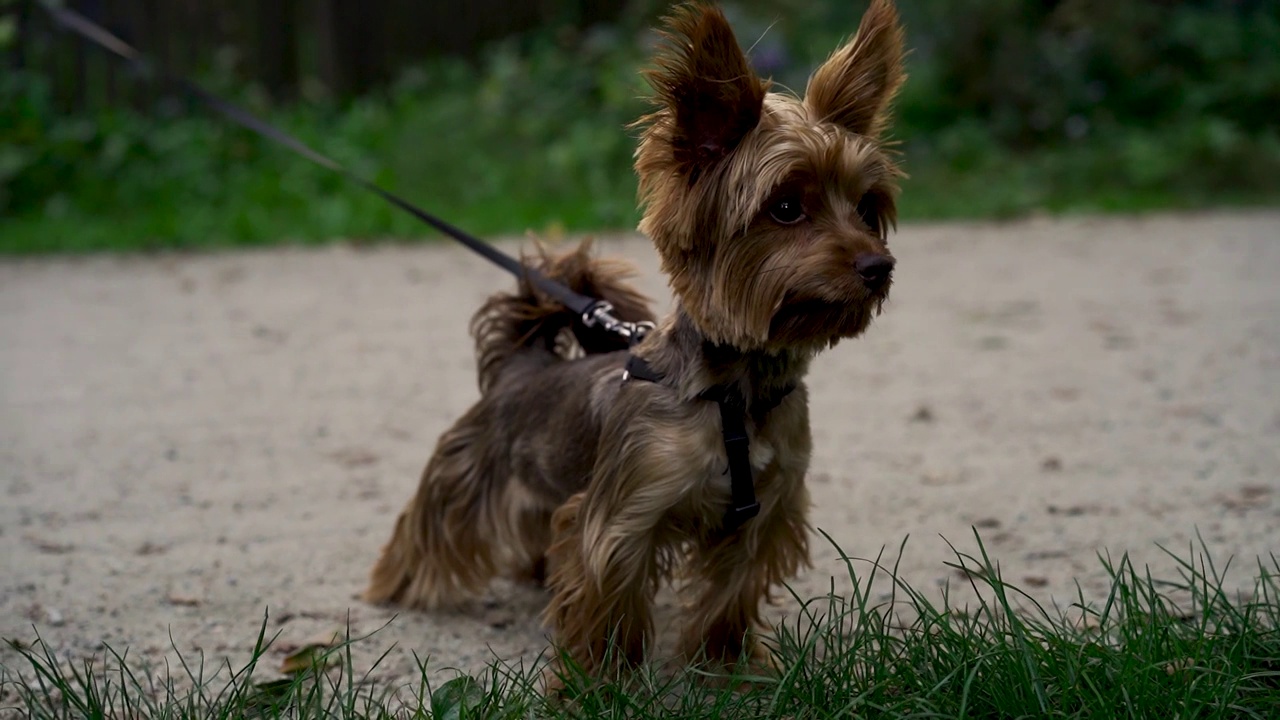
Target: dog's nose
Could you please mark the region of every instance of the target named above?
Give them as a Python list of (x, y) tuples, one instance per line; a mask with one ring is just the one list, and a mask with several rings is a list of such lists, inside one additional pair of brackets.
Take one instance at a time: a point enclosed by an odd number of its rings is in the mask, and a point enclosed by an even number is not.
[(863, 253), (854, 258), (854, 268), (863, 280), (869, 290), (874, 292), (880, 289), (888, 282), (896, 261), (890, 256), (873, 253)]

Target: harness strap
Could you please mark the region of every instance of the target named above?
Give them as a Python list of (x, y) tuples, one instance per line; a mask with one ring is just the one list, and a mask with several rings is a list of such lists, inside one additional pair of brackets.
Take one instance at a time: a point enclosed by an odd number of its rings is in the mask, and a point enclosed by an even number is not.
[[(730, 504), (725, 513), (723, 524), (726, 531), (732, 532), (759, 513), (760, 505), (755, 496), (754, 483), (749, 454), (749, 440), (745, 424), (747, 411), (745, 399), (735, 386), (716, 385), (699, 395), (702, 399), (714, 401), (719, 405), (722, 424), (722, 431), (728, 462), (727, 472), (730, 477)], [(641, 358), (633, 354), (628, 357), (622, 382), (633, 379), (661, 384), (664, 377)], [(756, 409), (765, 412), (777, 406), (794, 387), (788, 387), (764, 406)]]
[(719, 407), (722, 423), (722, 432), (728, 463), (731, 496), (730, 505), (725, 514), (724, 523), (725, 529), (731, 532), (760, 513), (760, 505), (755, 496), (753, 476), (749, 456), (749, 441), (745, 425), (745, 401), (740, 392), (727, 390), (724, 386), (716, 386), (702, 395), (708, 399), (716, 401)]

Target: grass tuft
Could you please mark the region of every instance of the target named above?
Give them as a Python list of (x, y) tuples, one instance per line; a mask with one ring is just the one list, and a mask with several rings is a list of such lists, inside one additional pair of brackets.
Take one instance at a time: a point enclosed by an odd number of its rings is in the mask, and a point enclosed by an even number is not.
[(905, 583), (883, 554), (863, 561), (844, 555), (848, 589), (805, 600), (769, 642), (778, 670), (768, 676), (653, 665), (596, 681), (570, 668), (564, 692), (551, 701), (542, 694), (545, 659), (524, 665), (495, 660), (476, 677), (460, 673), (435, 686), (439, 673), (419, 659), (417, 675), (410, 684), (395, 688), (377, 680), (378, 661), (357, 676), (350, 648), (376, 636), (347, 637), (290, 678), (264, 678), (259, 662), (275, 638), (267, 638), (265, 616), (251, 660), (238, 670), (226, 664), (207, 674), (203, 656), (190, 662), (178, 652), (178, 667), (150, 668), (108, 647), (99, 658), (67, 663), (40, 639), (30, 646), (8, 641), (15, 663), (0, 662), (0, 710), (36, 720), (71, 718), (434, 718), (438, 719), (563, 717), (802, 718), (863, 717), (928, 718), (1036, 717), (1041, 718), (1112, 717), (1280, 718), (1280, 562), (1275, 555), (1255, 561), (1252, 592), (1234, 594), (1202, 544), (1180, 555), (1165, 550), (1177, 564), (1177, 577), (1159, 580), (1124, 556), (1098, 558), (1110, 578), (1110, 590), (1099, 603), (1087, 603), (1079, 588), (1077, 601), (1062, 609), (1049, 608), (1006, 581), (977, 534), (976, 555), (953, 547), (952, 567), (963, 574), (975, 599), (960, 605), (946, 587), (937, 599)]

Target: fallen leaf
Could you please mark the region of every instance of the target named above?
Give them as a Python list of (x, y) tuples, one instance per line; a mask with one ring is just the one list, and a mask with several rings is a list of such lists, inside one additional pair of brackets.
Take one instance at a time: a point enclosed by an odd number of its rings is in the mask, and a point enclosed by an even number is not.
[(150, 541), (144, 541), (135, 551), (136, 555), (147, 556), (161, 554), (169, 550), (166, 545), (157, 544)]
[(308, 645), (288, 655), (282, 661), (279, 670), (283, 674), (293, 675), (311, 670), (321, 671), (331, 663), (340, 663), (340, 657), (325, 655), (331, 648), (321, 645)]
[(273, 714), (280, 715), (279, 711), (286, 707), (295, 685), (295, 678), (283, 678), (257, 683), (253, 686), (253, 690), (245, 699), (245, 710), (256, 716)]
[(1056, 400), (1067, 402), (1077, 400), (1080, 396), (1080, 389), (1072, 387), (1054, 387), (1049, 390), (1050, 396)]
[(171, 591), (167, 596), (167, 600), (171, 605), (189, 607), (199, 607), (202, 603), (202, 599), (192, 594), (176, 591)]
[(65, 554), (75, 550), (75, 545), (70, 543), (61, 543), (56, 541), (44, 539), (33, 535), (27, 535), (26, 540), (34, 547), (41, 552), (52, 554)]
[(341, 656), (336, 654), (329, 654), (329, 651), (338, 646), (342, 640), (341, 633), (334, 631), (323, 635), (306, 642), (290, 653), (283, 659), (280, 668), (280, 672), (291, 675), (314, 669), (319, 671), (330, 665), (341, 664)]
[(356, 448), (346, 448), (330, 453), (329, 457), (344, 467), (351, 469), (367, 466), (375, 464), (379, 461), (379, 457), (372, 452), (366, 449)]
[(1245, 485), (1240, 488), (1240, 493), (1243, 498), (1247, 500), (1259, 499), (1268, 496), (1273, 493), (1273, 488), (1265, 485)]

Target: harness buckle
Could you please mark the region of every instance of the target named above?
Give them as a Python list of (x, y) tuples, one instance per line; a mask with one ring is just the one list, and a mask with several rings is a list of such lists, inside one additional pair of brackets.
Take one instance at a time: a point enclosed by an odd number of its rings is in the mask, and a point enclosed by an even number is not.
[(760, 502), (753, 502), (749, 504), (741, 506), (733, 506), (732, 504), (725, 514), (723, 522), (726, 530), (733, 531), (739, 528), (749, 520), (755, 517), (759, 514), (761, 507)]

